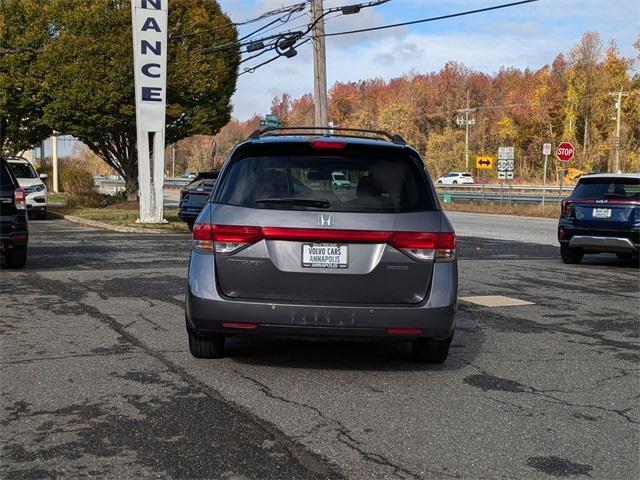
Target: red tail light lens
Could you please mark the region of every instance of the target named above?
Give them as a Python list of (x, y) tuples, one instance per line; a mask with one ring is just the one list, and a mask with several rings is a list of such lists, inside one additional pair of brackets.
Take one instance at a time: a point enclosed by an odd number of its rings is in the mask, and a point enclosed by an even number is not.
[(263, 238), (263, 233), (261, 227), (245, 226), (212, 225), (213, 236), (213, 240), (216, 253), (232, 253), (242, 248), (246, 247), (259, 241)]
[(568, 199), (563, 199), (561, 202), (561, 215), (565, 217), (569, 217), (572, 215), (573, 207), (572, 202)]
[(15, 190), (14, 197), (14, 202), (16, 209), (20, 209), (22, 210), (26, 208), (26, 196), (25, 192), (23, 188), (18, 188)]
[(192, 243), (194, 250), (208, 253), (212, 253), (214, 249), (213, 236), (213, 230), (212, 225), (208, 224), (195, 224), (193, 229), (192, 236)]
[(221, 225), (196, 224), (193, 231), (194, 249), (225, 254), (230, 254), (264, 239), (269, 240), (306, 241), (357, 243), (386, 243), (419, 261), (449, 261), (455, 258), (456, 238), (454, 233), (398, 232), (293, 228)]

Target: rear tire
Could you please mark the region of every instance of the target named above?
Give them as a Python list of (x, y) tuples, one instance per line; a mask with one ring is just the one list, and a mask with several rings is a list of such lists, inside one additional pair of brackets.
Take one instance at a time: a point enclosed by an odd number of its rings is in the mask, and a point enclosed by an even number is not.
[(580, 249), (575, 248), (571, 248), (566, 244), (561, 244), (561, 257), (564, 263), (569, 264), (579, 264), (582, 260), (584, 256), (584, 252)]
[(425, 338), (418, 338), (412, 342), (412, 356), (413, 360), (420, 363), (433, 364), (443, 364), (447, 358), (453, 334), (448, 339), (441, 341)]
[(14, 269), (21, 269), (25, 266), (27, 258), (27, 246), (18, 246), (20, 247), (15, 247), (9, 250), (5, 253), (5, 257), (7, 268)]
[(197, 335), (191, 331), (187, 330), (188, 336), (190, 353), (196, 358), (205, 358), (209, 359), (214, 358), (221, 358), (224, 354), (224, 347), (225, 339), (224, 335), (218, 334), (205, 337)]
[(444, 183), (440, 180), (439, 181), (438, 179), (437, 184), (441, 184), (440, 185)]
[(455, 184), (458, 184), (457, 180), (455, 180), (451, 183)]
[(42, 220), (46, 220), (47, 218), (47, 212), (46, 208), (42, 210), (39, 218)]

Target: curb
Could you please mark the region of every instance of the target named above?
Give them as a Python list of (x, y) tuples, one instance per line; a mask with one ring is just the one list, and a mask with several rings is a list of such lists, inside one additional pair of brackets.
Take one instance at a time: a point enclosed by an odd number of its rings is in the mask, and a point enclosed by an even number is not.
[(174, 234), (181, 235), (184, 233), (178, 232), (169, 232), (165, 230), (141, 228), (121, 226), (118, 226), (102, 222), (90, 220), (74, 216), (64, 214), (50, 210), (48, 210), (46, 215), (53, 217), (66, 220), (70, 222), (84, 226), (91, 227), (113, 232), (124, 233), (160, 234)]

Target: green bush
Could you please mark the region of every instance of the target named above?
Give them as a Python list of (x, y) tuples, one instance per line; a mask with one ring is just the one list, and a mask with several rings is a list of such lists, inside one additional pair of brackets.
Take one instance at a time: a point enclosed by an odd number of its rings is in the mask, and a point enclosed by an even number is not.
[(94, 192), (94, 180), (91, 173), (78, 165), (64, 165), (59, 170), (59, 186), (63, 192), (75, 195), (87, 195)]
[(107, 195), (103, 195), (100, 204), (101, 207), (108, 207), (108, 206), (127, 201), (127, 191), (121, 191), (113, 194)]

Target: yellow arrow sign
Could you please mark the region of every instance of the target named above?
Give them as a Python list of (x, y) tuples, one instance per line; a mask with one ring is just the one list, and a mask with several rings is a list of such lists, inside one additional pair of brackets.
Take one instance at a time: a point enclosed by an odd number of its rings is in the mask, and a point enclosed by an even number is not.
[(488, 170), (493, 169), (494, 165), (494, 158), (491, 156), (477, 156), (476, 159), (476, 169), (483, 170)]

